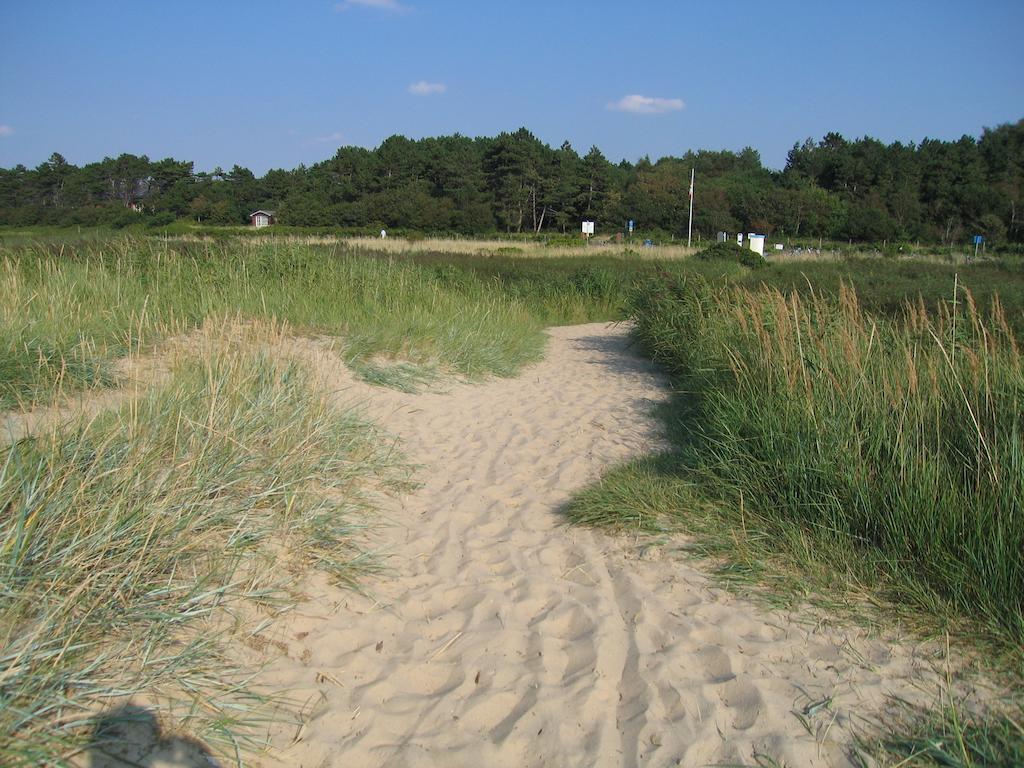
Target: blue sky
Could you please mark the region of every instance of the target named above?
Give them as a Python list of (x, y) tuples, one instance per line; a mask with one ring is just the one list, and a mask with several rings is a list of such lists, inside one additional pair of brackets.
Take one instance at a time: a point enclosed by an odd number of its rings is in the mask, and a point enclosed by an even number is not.
[(83, 2), (0, 0), (0, 166), (37, 165), (57, 150), (77, 165), (126, 152), (194, 160), (198, 170), (240, 164), (258, 172), (326, 159), (343, 143), (374, 147), (388, 136), (491, 135), (525, 126), (553, 146), (567, 139), (582, 153), (595, 143), (613, 160), (683, 154), (687, 149), (758, 149), (767, 165), (781, 168), (793, 142), (835, 130), (849, 137), (868, 135), (884, 140), (952, 139), (1024, 117), (1024, 1), (750, 2), (743, 0), (656, 2), (456, 2), (452, 0), (347, 0), (275, 2)]

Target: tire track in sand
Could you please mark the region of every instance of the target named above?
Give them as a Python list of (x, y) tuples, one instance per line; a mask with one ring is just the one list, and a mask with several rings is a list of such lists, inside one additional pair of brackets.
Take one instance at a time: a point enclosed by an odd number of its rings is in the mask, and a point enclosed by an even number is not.
[[(759, 751), (796, 766), (846, 765), (845, 746), (858, 715), (873, 710), (890, 691), (909, 696), (910, 682), (924, 673), (913, 648), (869, 639), (856, 629), (815, 629), (711, 587), (703, 575), (681, 560), (661, 561), (630, 542), (567, 526), (557, 511), (574, 492), (617, 463), (662, 446), (650, 406), (666, 396), (666, 383), (654, 369), (630, 350), (625, 327), (595, 324), (551, 329), (547, 357), (514, 379), (454, 385), (449, 392), (412, 395), (368, 387), (337, 371), (336, 359), (320, 361), (339, 389), (339, 402), (362, 401), (369, 416), (396, 435), (409, 459), (422, 465), (420, 489), (404, 498), (391, 515), (396, 524), (380, 532), (392, 571), (370, 585), (370, 598), (314, 582), (305, 589), (312, 597), (278, 630), (292, 650), (265, 669), (262, 683), (312, 701), (299, 737), (291, 730), (272, 733), (275, 749), (261, 763), (306, 766), (692, 766), (748, 760)], [(835, 699), (813, 737), (792, 712), (825, 695)]]

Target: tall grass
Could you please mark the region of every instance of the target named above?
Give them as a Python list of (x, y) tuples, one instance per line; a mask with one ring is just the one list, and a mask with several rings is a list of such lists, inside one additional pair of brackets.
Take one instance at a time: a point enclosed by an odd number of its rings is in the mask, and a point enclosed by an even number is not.
[(411, 263), (374, 257), (338, 248), (319, 248), (293, 243), (256, 244), (245, 242), (173, 244), (131, 238), (95, 244), (41, 244), (0, 250), (0, 408), (51, 398), (54, 391), (108, 383), (113, 377), (111, 362), (128, 350), (196, 326), (209, 316), (239, 313), (246, 317), (283, 320), (298, 332), (339, 336), (349, 359), (366, 361), (376, 355), (400, 357), (414, 363), (430, 363), (464, 376), (507, 375), (540, 355), (544, 342), (542, 323), (519, 299), (503, 294), (481, 279), (452, 286), (425, 268)]
[[(1020, 350), (998, 301), (984, 318), (967, 291), (932, 314), (921, 304), (907, 304), (898, 320), (866, 314), (852, 289), (844, 286), (837, 300), (785, 294), (773, 289), (712, 288), (704, 280), (667, 278), (639, 293), (632, 305), (637, 337), (655, 358), (668, 366), (681, 393), (672, 412), (679, 454), (644, 465), (648, 490), (624, 505), (636, 523), (639, 499), (653, 502), (652, 525), (663, 512), (685, 523), (700, 503), (673, 509), (674, 498), (714, 500), (729, 534), (719, 538), (718, 555), (740, 536), (751, 559), (785, 557), (804, 571), (857, 591), (881, 592), (897, 607), (982, 631), (1006, 649), (1018, 652), (1024, 642), (1024, 375)], [(597, 522), (622, 522), (600, 490), (580, 499), (572, 511), (577, 518)], [(652, 478), (672, 478), (667, 489), (650, 492)], [(622, 498), (621, 481), (604, 488)]]
[(767, 268), (748, 272), (734, 278), (735, 283), (754, 290), (764, 286), (773, 287), (785, 293), (796, 292), (809, 299), (812, 293), (827, 293), (837, 299), (843, 284), (855, 287), (861, 307), (869, 312), (895, 318), (902, 317), (906, 301), (922, 298), (930, 312), (938, 312), (940, 304), (951, 300), (955, 281), (969, 285), (978, 307), (985, 315), (990, 314), (994, 301), (998, 298), (1007, 321), (1019, 339), (1024, 337), (1024, 270), (1011, 258), (957, 265), (932, 262), (922, 259), (848, 258), (804, 264), (770, 259)]
[(247, 325), (229, 332), (214, 325), (175, 364), (169, 380), (112, 412), (7, 446), (0, 457), (0, 754), (2, 765), (60, 764), (83, 745), (89, 725), (102, 705), (140, 694), (148, 701), (170, 699), (193, 732), (231, 753), (246, 739), (245, 719), (258, 701), (225, 667), (209, 620), (214, 609), (242, 596), (264, 601), (285, 600), (291, 574), (313, 566), (347, 582), (368, 565), (352, 539), (363, 486), (375, 474), (385, 479), (388, 460), (371, 428), (351, 416), (334, 412), (304, 368), (280, 355), (282, 330)]
[(971, 710), (949, 693), (948, 688), (940, 692), (939, 700), (929, 708), (914, 706), (900, 699), (891, 701), (880, 721), (859, 737), (853, 751), (860, 765), (877, 765), (886, 768), (916, 768), (938, 766), (946, 768), (1014, 768), (1024, 764), (1024, 703), (1019, 699), (1000, 703), (1003, 715), (990, 706), (981, 712)]
[(0, 264), (0, 408), (35, 400), (43, 393), (69, 385), (76, 388), (113, 382), (113, 374), (107, 361), (127, 353), (144, 329), (147, 333), (153, 322), (143, 312), (147, 302), (141, 285), (122, 280), (99, 264), (28, 259), (24, 261), (5, 258)]
[(424, 252), (483, 257), (513, 257), (527, 259), (570, 258), (574, 259), (616, 256), (628, 253), (631, 258), (651, 261), (683, 259), (691, 255), (698, 249), (670, 242), (662, 242), (651, 248), (642, 247), (642, 237), (622, 242), (609, 237), (585, 242), (579, 234), (532, 237), (479, 238), (444, 236), (426, 236), (410, 231), (401, 236), (392, 236), (382, 239), (377, 236), (354, 236), (347, 234), (315, 234), (296, 229), (275, 227), (273, 232), (258, 232), (246, 227), (233, 228), (196, 228), (189, 233), (172, 235), (167, 239), (185, 242), (200, 242), (211, 239), (242, 238), (264, 244), (287, 242), (318, 246), (335, 245), (397, 256), (409, 256)]
[(593, 258), (582, 264), (577, 259), (552, 257), (542, 260), (511, 257), (466, 257), (444, 252), (420, 252), (408, 257), (415, 264), (430, 267), (432, 275), (443, 285), (454, 290), (465, 291), (481, 285), (485, 288), (515, 301), (545, 325), (563, 325), (619, 319), (627, 296), (642, 276), (652, 273), (652, 265), (623, 258)]
[[(412, 387), (438, 370), (469, 376), (512, 373), (541, 354), (543, 326), (616, 319), (633, 284), (660, 266), (638, 256), (672, 257), (661, 248), (650, 254), (592, 247), (584, 260), (561, 248), (493, 242), (430, 240), (372, 243), (336, 238), (246, 237), (189, 240), (106, 235), (102, 237), (28, 240), (5, 236), (0, 246), (0, 409), (52, 398), (55, 391), (110, 384), (116, 378), (110, 362), (129, 351), (198, 325), (209, 315), (241, 312), (248, 317), (286, 320), (297, 332), (337, 336), (353, 367), (368, 378)], [(853, 283), (867, 309), (897, 315), (907, 296), (922, 294), (930, 304), (947, 293), (954, 269), (946, 265), (873, 259), (793, 264), (772, 262), (756, 271), (728, 262), (680, 259), (659, 265), (675, 274), (699, 273), (713, 280), (755, 289), (764, 284), (786, 291), (826, 290), (837, 296), (841, 282)], [(1009, 263), (984, 263), (963, 268), (986, 309), (998, 286), (1007, 304), (1007, 319), (1018, 335), (1024, 334), (1024, 281)]]

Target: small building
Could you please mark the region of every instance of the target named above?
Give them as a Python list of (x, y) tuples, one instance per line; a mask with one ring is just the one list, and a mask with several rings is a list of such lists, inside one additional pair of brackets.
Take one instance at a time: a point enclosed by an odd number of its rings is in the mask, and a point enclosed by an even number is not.
[(275, 211), (256, 210), (249, 215), (250, 225), (256, 228), (260, 228), (269, 226), (275, 223)]

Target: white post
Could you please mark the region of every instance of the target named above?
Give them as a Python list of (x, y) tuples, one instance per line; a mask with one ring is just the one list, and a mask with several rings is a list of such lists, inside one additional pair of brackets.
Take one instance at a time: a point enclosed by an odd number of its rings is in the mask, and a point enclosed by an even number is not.
[(689, 188), (689, 214), (688, 233), (687, 248), (691, 247), (692, 233), (692, 218), (693, 208), (694, 186), (694, 168), (691, 168), (691, 180)]

